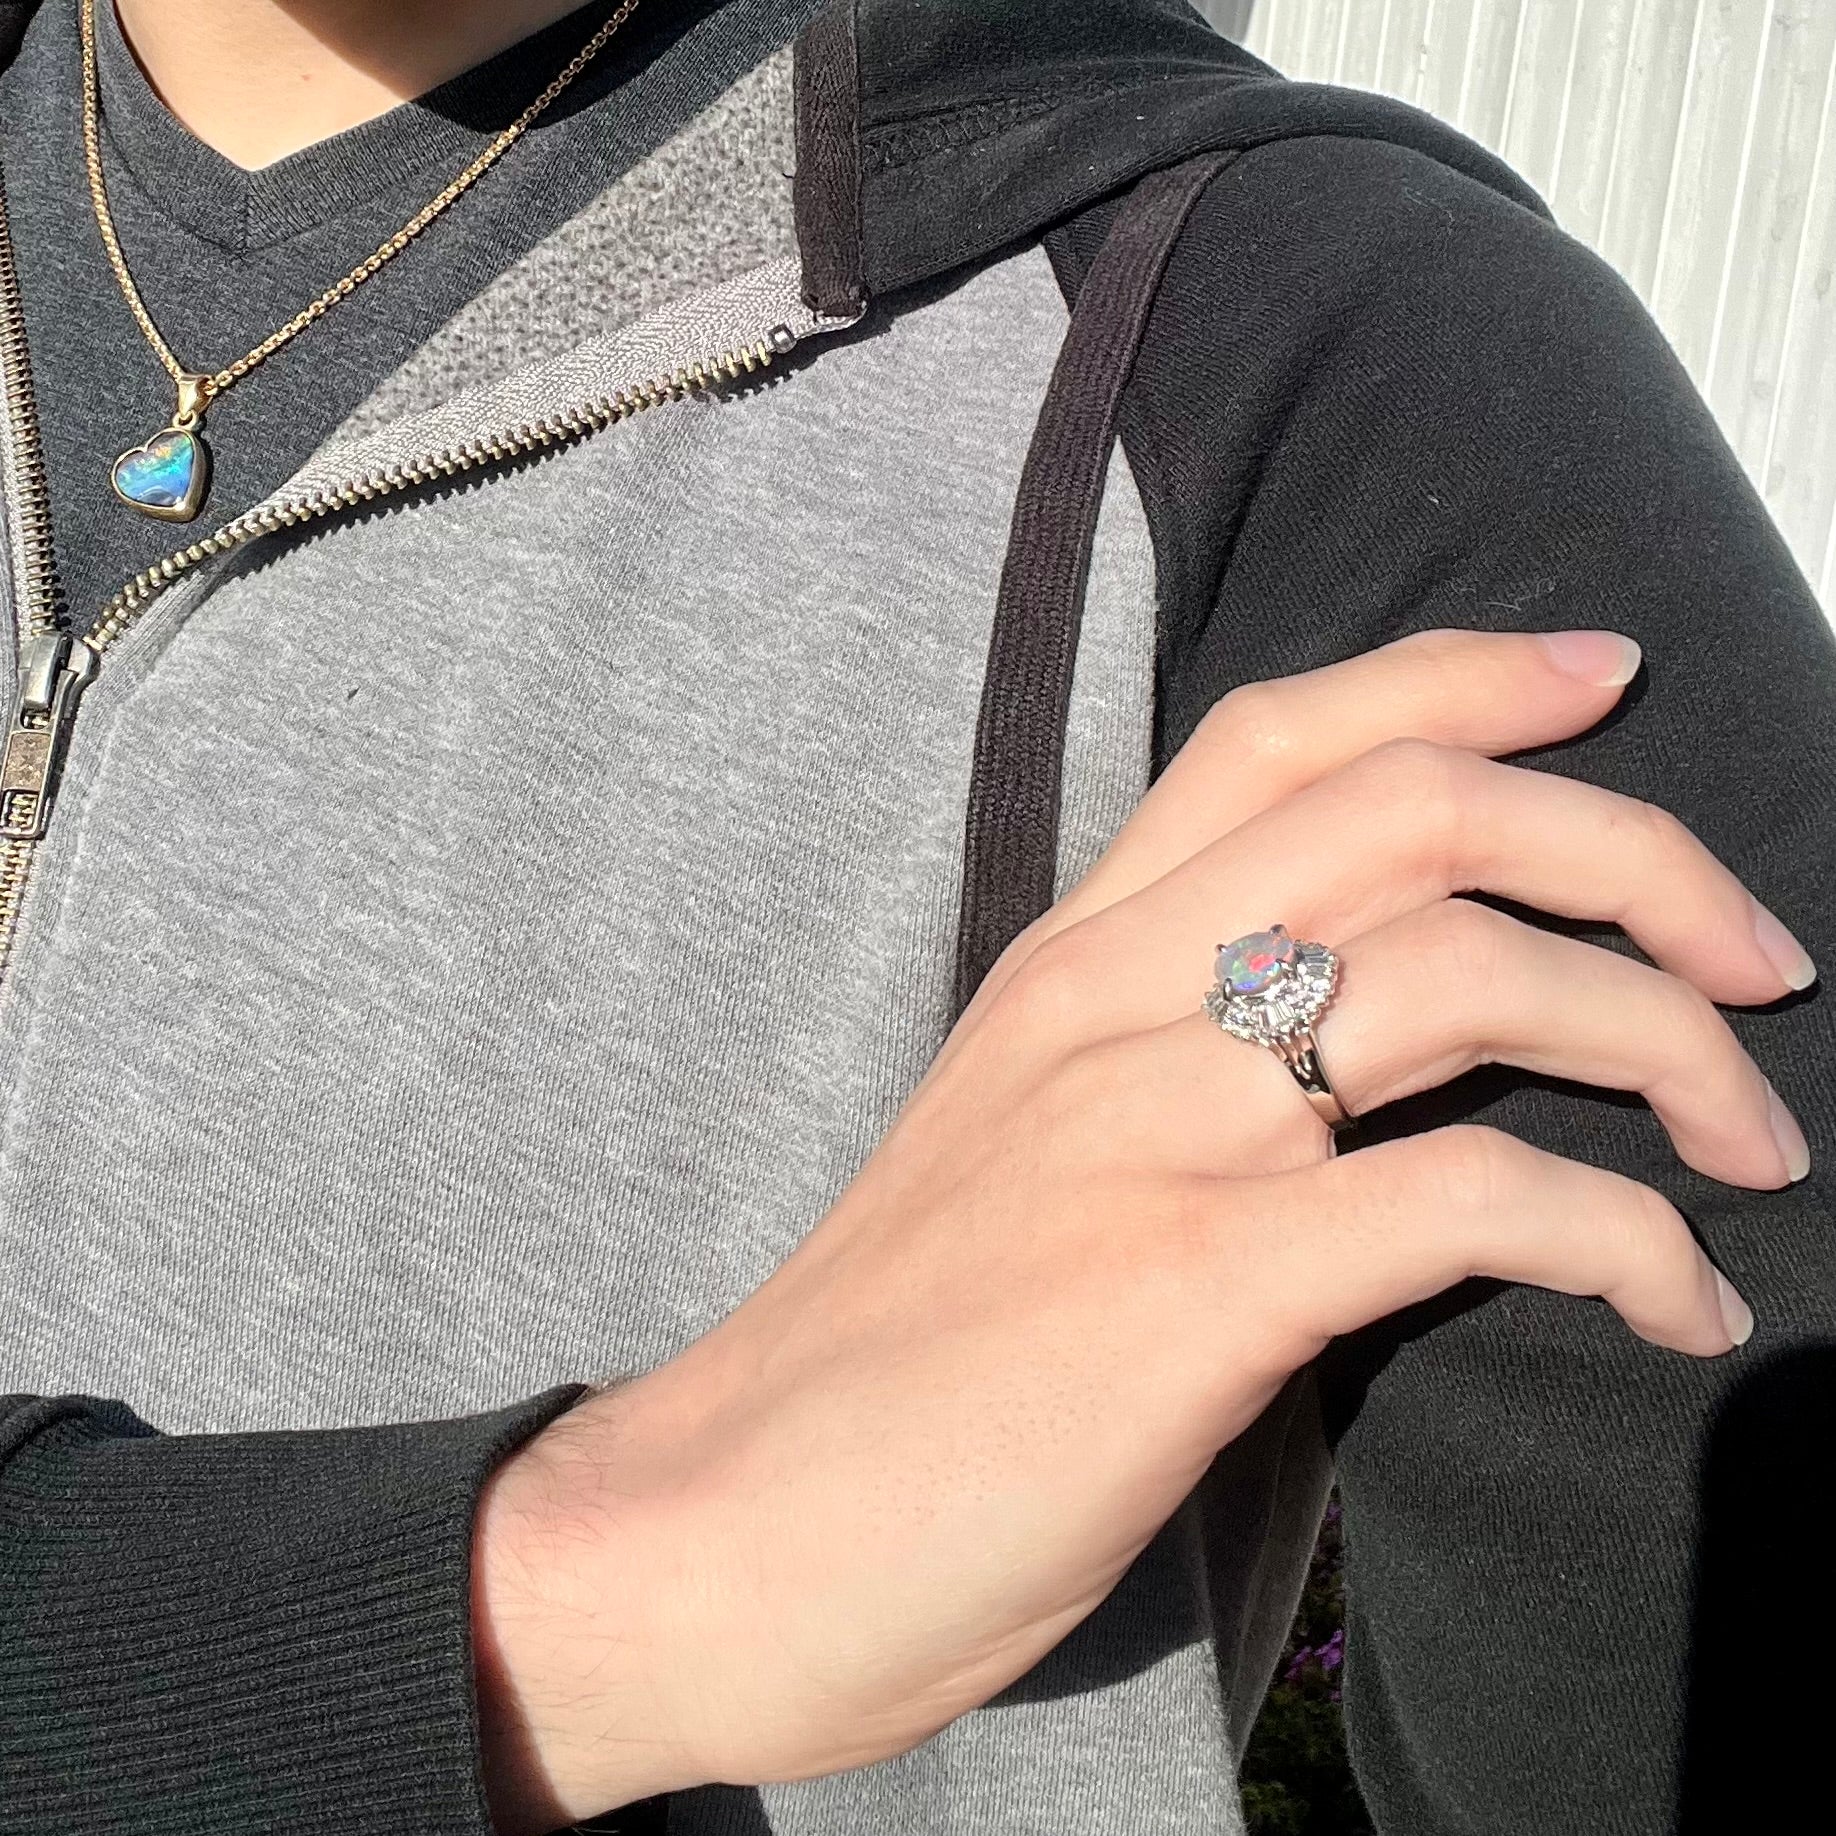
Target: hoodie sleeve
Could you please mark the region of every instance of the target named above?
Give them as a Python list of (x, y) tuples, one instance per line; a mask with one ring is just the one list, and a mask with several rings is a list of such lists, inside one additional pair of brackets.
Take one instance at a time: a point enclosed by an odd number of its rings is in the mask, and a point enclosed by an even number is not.
[[(1829, 968), (1836, 958), (1836, 643), (1812, 592), (1672, 350), (1622, 280), (1539, 213), (1402, 146), (1319, 134), (1252, 149), (1211, 185), (1172, 256), (1124, 402), (1122, 437), (1156, 537), (1162, 622), (1158, 761), (1175, 752), (1208, 707), (1237, 683), (1307, 669), (1423, 628), (1614, 628), (1640, 641), (1648, 664), (1612, 721), (1525, 762), (1659, 803), (1684, 818)], [(1791, 1747), (1777, 1692), (1742, 1686), (1764, 1670), (1777, 1554), (1827, 1501), (1823, 1445), (1836, 1425), (1836, 1210), (1822, 1173), (1781, 1194), (1723, 1188), (1681, 1167), (1649, 1111), (1622, 1097), (1494, 1068), (1371, 1119), (1377, 1137), (1471, 1117), (1651, 1184), (1679, 1205), (1758, 1312), (1755, 1340), (1730, 1358), (1696, 1364), (1641, 1345), (1599, 1306), (1529, 1289), (1476, 1286), (1337, 1346), (1321, 1368), (1348, 1523), (1351, 1636), (1346, 1704), (1361, 1783), (1380, 1828), (1437, 1836), (1515, 1829), (1667, 1828), (1797, 1787), (1820, 1742)], [(1815, 990), (1732, 1022), (1804, 1126), (1819, 1167), (1836, 1153), (1836, 1004)], [(1061, 278), (1073, 292), (1105, 225), (1096, 215), (1051, 239)]]
[(584, 1393), (561, 1388), (499, 1412), (460, 1420), (342, 1431), (162, 1437), (119, 1404), (82, 1398), (0, 1400), (0, 1832), (28, 1835), (244, 1836), (255, 1830), (489, 1836), (477, 1745), (470, 1637), (471, 1539), (477, 1496), (495, 1464)]

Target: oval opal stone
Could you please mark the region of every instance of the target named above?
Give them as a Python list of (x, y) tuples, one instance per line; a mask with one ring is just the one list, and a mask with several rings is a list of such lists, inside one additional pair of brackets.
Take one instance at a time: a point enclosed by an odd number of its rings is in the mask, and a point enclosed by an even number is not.
[(1217, 955), (1216, 972), (1219, 982), (1233, 993), (1247, 996), (1261, 994), (1292, 968), (1297, 958), (1297, 945), (1285, 930), (1278, 928), (1251, 934), (1223, 947)]
[(190, 495), (200, 462), (199, 443), (191, 433), (172, 428), (141, 447), (121, 455), (114, 467), (114, 484), (121, 495), (134, 505), (171, 510), (182, 506)]

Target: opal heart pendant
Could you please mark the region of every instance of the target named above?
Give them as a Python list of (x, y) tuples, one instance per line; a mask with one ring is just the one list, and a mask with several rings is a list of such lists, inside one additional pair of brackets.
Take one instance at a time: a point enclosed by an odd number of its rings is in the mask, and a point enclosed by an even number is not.
[(175, 426), (121, 455), (114, 463), (110, 476), (116, 493), (127, 504), (149, 516), (172, 521), (191, 521), (200, 511), (209, 487), (210, 453), (202, 438), (195, 432)]
[(111, 469), (111, 483), (121, 500), (146, 515), (164, 520), (191, 521), (199, 514), (209, 489), (212, 458), (202, 436), (203, 417), (218, 387), (218, 378), (183, 372), (175, 377), (177, 406), (171, 425), (148, 441), (119, 455)]

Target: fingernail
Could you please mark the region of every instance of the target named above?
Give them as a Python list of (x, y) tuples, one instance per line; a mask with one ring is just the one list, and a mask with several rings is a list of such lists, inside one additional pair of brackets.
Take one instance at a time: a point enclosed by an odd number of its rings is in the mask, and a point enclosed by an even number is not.
[(1610, 631), (1576, 630), (1539, 635), (1557, 671), (1595, 686), (1624, 686), (1638, 672), (1643, 654), (1639, 645), (1628, 637)]
[(1818, 979), (1816, 967), (1801, 944), (1775, 915), (1756, 902), (1755, 935), (1762, 952), (1791, 990), (1801, 991)]
[(1751, 1336), (1755, 1323), (1752, 1311), (1726, 1278), (1716, 1271), (1715, 1280), (1720, 1311), (1725, 1330), (1734, 1346), (1744, 1345)]
[(1811, 1159), (1808, 1144), (1797, 1121), (1775, 1090), (1769, 1086), (1769, 1113), (1772, 1132), (1786, 1167), (1789, 1178), (1794, 1184), (1806, 1177), (1810, 1169)]

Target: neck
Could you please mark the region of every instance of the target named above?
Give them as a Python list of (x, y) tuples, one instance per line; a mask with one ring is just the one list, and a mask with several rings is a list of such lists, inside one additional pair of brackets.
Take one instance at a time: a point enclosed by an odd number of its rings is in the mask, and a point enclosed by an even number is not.
[(127, 39), (158, 95), (190, 132), (244, 169), (258, 168), (374, 118), (487, 59), (577, 8), (582, 0), (113, 0)]

